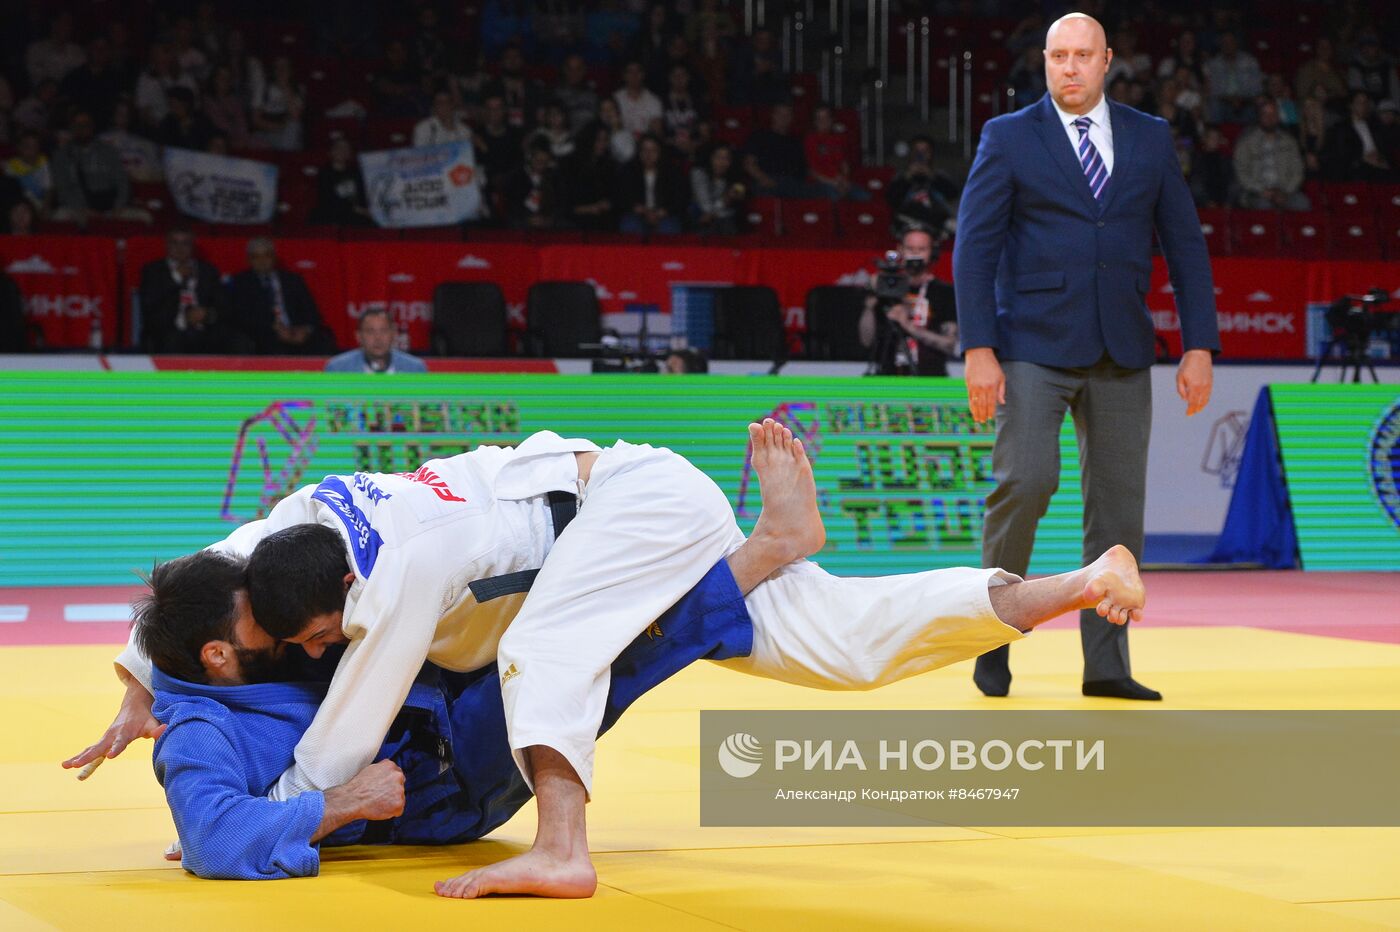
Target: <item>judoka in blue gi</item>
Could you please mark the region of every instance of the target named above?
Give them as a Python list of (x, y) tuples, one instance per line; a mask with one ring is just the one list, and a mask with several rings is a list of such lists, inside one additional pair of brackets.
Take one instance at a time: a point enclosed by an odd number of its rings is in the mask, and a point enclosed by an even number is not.
[[(204, 636), (190, 662), (207, 668), (205, 678), (231, 684), (193, 683), (155, 669), (155, 718), (167, 727), (155, 745), (154, 764), (178, 831), (185, 868), (200, 877), (219, 879), (274, 879), (317, 875), (322, 847), (355, 844), (455, 844), (481, 838), (505, 822), (532, 797), (509, 748), (500, 684), (495, 665), (464, 675), (425, 665), (373, 763), (342, 786), (275, 801), (267, 798), (268, 789), (291, 764), (294, 749), (324, 699), (328, 681), (235, 682), (270, 671), (271, 665), (244, 646), (241, 664), (236, 654), (248, 633), (220, 631), (228, 620), (213, 619), (204, 634), (181, 633), (191, 647)], [(626, 649), (614, 664), (602, 731), (607, 731), (636, 698), (698, 659), (720, 660), (749, 654), (753, 629), (741, 594), (725, 562), (720, 562), (666, 614)], [(155, 630), (160, 618), (153, 613), (137, 637), (154, 641), (168, 633)], [(207, 552), (194, 558), (225, 562), (230, 572), (242, 572), (238, 558)], [(231, 646), (235, 669), (219, 662), (220, 642)], [(212, 643), (213, 670), (199, 657)], [(315, 666), (297, 665), (314, 676)]]

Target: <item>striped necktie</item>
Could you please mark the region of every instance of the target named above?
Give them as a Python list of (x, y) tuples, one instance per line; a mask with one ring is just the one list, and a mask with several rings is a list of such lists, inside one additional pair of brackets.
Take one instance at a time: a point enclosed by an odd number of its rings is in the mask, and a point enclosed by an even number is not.
[(1087, 115), (1074, 119), (1073, 124), (1079, 131), (1078, 157), (1094, 198), (1100, 200), (1108, 178), (1108, 172), (1100, 153), (1089, 138), (1088, 131), (1093, 122)]

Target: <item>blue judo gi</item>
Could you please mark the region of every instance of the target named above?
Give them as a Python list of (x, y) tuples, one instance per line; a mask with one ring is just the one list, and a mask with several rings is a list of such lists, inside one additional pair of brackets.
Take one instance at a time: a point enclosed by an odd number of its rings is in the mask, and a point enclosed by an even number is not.
[[(466, 675), (425, 666), (375, 760), (393, 759), (406, 775), (405, 809), (400, 817), (380, 822), (355, 821), (314, 844), (310, 841), (325, 812), (323, 792), (307, 792), (282, 802), (265, 796), (293, 760), (294, 747), (311, 723), (328, 685), (316, 682), (279, 682), (230, 687), (190, 684), (154, 671), (155, 719), (168, 726), (153, 749), (155, 774), (164, 788), (183, 850), (183, 867), (201, 877), (216, 879), (274, 879), (317, 875), (321, 845), (372, 844), (455, 844), (479, 838), (503, 824), (532, 796), (510, 752), (497, 668), (493, 665)], [(728, 566), (722, 560), (684, 597), (625, 650), (613, 664), (609, 696), (600, 734), (608, 730), (636, 699), (694, 661), (745, 657), (752, 649), (752, 623)]]

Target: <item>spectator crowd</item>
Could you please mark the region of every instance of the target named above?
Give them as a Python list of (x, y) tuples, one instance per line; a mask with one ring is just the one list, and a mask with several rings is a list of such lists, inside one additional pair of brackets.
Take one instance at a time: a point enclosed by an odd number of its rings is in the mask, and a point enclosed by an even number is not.
[[(752, 198), (865, 200), (857, 118), (816, 100), (814, 74), (785, 74), (776, 13), (745, 35), (743, 9), (729, 0), (587, 4), (526, 0), (459, 3), (314, 2), (288, 11), (264, 2), (136, 2), (125, 17), (85, 15), (101, 3), (73, 2), (24, 6), (8, 19), (0, 72), (0, 229), (21, 235), (49, 225), (87, 227), (94, 218), (150, 223), (151, 215), (132, 188), (160, 181), (162, 146), (274, 159), (285, 153), (320, 153), (306, 223), (353, 227), (372, 223), (355, 149), (470, 140), (485, 189), (490, 223), (517, 229), (730, 234), (743, 231)], [(1400, 177), (1400, 85), (1384, 20), (1359, 0), (1327, 5), (1291, 1), (1280, 12), (1248, 1), (1201, 8), (1141, 0), (1105, 12), (1099, 0), (1083, 6), (1107, 21), (1114, 54), (1108, 83), (1110, 97), (1169, 120), (1198, 205), (1308, 210), (1307, 180), (1392, 182)], [(1041, 42), (1050, 14), (1008, 19), (1024, 6), (1009, 1), (897, 3), (895, 17), (934, 14), (990, 35), (997, 22), (1016, 23), (1005, 31), (1006, 83), (1021, 106), (1045, 92)], [(922, 135), (901, 146), (908, 154), (897, 177), (881, 191), (893, 214), (937, 227), (951, 214), (957, 185), (933, 166), (933, 140)], [(365, 129), (389, 123), (403, 130), (383, 140)]]

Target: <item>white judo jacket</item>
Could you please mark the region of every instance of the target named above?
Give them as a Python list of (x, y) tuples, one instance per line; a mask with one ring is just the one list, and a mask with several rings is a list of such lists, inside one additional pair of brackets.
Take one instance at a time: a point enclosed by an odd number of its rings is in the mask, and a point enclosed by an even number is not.
[[(555, 538), (547, 496), (549, 492), (581, 492), (575, 453), (599, 451), (598, 445), (546, 431), (534, 434), (513, 449), (487, 446), (450, 458), (429, 461), (413, 473), (332, 476), (289, 495), (263, 519), (243, 526), (212, 548), (246, 557), (267, 534), (300, 523), (318, 523), (335, 529), (344, 537), (355, 579), (347, 593), (342, 628), (350, 640), (326, 698), (295, 751), (295, 761), (268, 795), (276, 800), (343, 784), (371, 762), (425, 659), (450, 670), (471, 671), (495, 662), (499, 640), (524, 600), (523, 592), (478, 604), (469, 583), (540, 567)], [(150, 689), (150, 663), (131, 643), (116, 661)]]

